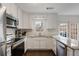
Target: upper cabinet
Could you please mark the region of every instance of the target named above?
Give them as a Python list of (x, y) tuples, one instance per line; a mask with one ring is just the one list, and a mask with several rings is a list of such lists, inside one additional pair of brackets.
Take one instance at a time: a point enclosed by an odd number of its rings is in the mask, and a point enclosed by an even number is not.
[(23, 20), (22, 25), (23, 23), (23, 28), (27, 29), (31, 29), (31, 25), (29, 19), (29, 14), (25, 12), (23, 12), (23, 16), (22, 14), (23, 18)]
[(29, 20), (29, 14), (25, 12), (18, 7), (13, 3), (2, 3), (2, 6), (5, 6), (7, 10), (6, 9), (6, 13), (10, 14), (11, 15), (16, 18), (17, 18), (18, 24), (18, 26), (16, 27), (23, 29), (21, 28), (26, 29), (31, 29), (30, 23)]
[(31, 26), (29, 25), (31, 25), (29, 21), (29, 14), (18, 8), (18, 14), (17, 12), (18, 16), (19, 22), (18, 28), (29, 29), (31, 29)]
[(14, 4), (12, 4), (12, 14), (16, 19), (17, 17), (17, 6)]
[(11, 14), (12, 13), (11, 6), (10, 4), (6, 3), (2, 3), (2, 6), (5, 6), (7, 10), (5, 11), (9, 14)]
[(6, 13), (7, 13), (15, 17), (16, 19), (17, 17), (17, 6), (15, 4), (11, 3), (2, 3), (2, 5), (6, 7), (7, 11), (6, 9)]
[(23, 22), (22, 14), (22, 10), (18, 8), (17, 10), (18, 12), (17, 11), (18, 16), (17, 16), (19, 21), (18, 28), (23, 28), (22, 22)]

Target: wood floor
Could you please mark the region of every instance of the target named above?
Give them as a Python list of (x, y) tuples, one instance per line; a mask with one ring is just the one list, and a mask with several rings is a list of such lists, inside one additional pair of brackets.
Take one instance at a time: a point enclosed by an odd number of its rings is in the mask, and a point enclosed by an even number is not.
[(25, 52), (23, 56), (55, 56), (54, 52), (51, 50), (27, 50), (26, 53)]

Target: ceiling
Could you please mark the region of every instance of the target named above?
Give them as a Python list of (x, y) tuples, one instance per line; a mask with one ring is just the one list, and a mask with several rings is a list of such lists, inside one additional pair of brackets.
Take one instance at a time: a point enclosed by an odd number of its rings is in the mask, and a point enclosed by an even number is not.
[[(15, 4), (23, 10), (30, 13), (56, 13), (66, 15), (79, 15), (79, 3), (17, 3)], [(47, 8), (48, 8), (48, 9), (47, 10)]]

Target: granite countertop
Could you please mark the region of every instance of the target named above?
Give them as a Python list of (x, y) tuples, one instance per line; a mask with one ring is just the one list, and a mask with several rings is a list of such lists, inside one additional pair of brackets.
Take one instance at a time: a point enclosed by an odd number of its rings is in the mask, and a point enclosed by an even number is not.
[(57, 35), (53, 36), (52, 37), (61, 43), (70, 48), (75, 50), (79, 50), (79, 41), (73, 39), (69, 39), (66, 37), (64, 37)]

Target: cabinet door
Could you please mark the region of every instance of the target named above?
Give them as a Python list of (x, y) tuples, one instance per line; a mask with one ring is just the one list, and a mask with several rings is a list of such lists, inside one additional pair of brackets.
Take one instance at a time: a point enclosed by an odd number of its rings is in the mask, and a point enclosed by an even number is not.
[(29, 20), (28, 18), (28, 14), (24, 12), (23, 13), (23, 28), (28, 29), (30, 28), (29, 23), (28, 19)]
[(8, 3), (2, 3), (2, 6), (5, 6), (7, 10), (6, 9), (6, 13), (11, 14), (12, 14), (12, 4)]
[(16, 19), (17, 17), (17, 6), (14, 4), (12, 4), (12, 17), (13, 15)]
[(48, 38), (46, 41), (46, 48), (48, 49), (52, 49), (52, 39)]
[(28, 38), (27, 41), (27, 49), (32, 49), (33, 47), (33, 40)]
[(40, 49), (52, 49), (52, 39), (48, 38), (40, 38), (39, 43)]
[(8, 47), (7, 50), (7, 56), (11, 56), (11, 47)]
[(39, 42), (39, 48), (42, 49), (47, 49), (46, 42), (46, 40), (44, 39), (40, 39)]
[(19, 21), (18, 28), (22, 28), (23, 27), (22, 24), (23, 20), (22, 19), (22, 10), (18, 8), (18, 17)]
[(73, 56), (73, 50), (67, 47), (67, 56)]
[(28, 39), (27, 40), (27, 49), (39, 49), (39, 40), (33, 39), (34, 38), (30, 38)]
[(74, 53), (75, 51), (75, 56), (79, 56), (79, 50), (75, 50)]
[(33, 39), (33, 49), (39, 49), (39, 40)]
[(55, 54), (56, 54), (56, 40), (54, 39), (52, 39), (52, 48)]

